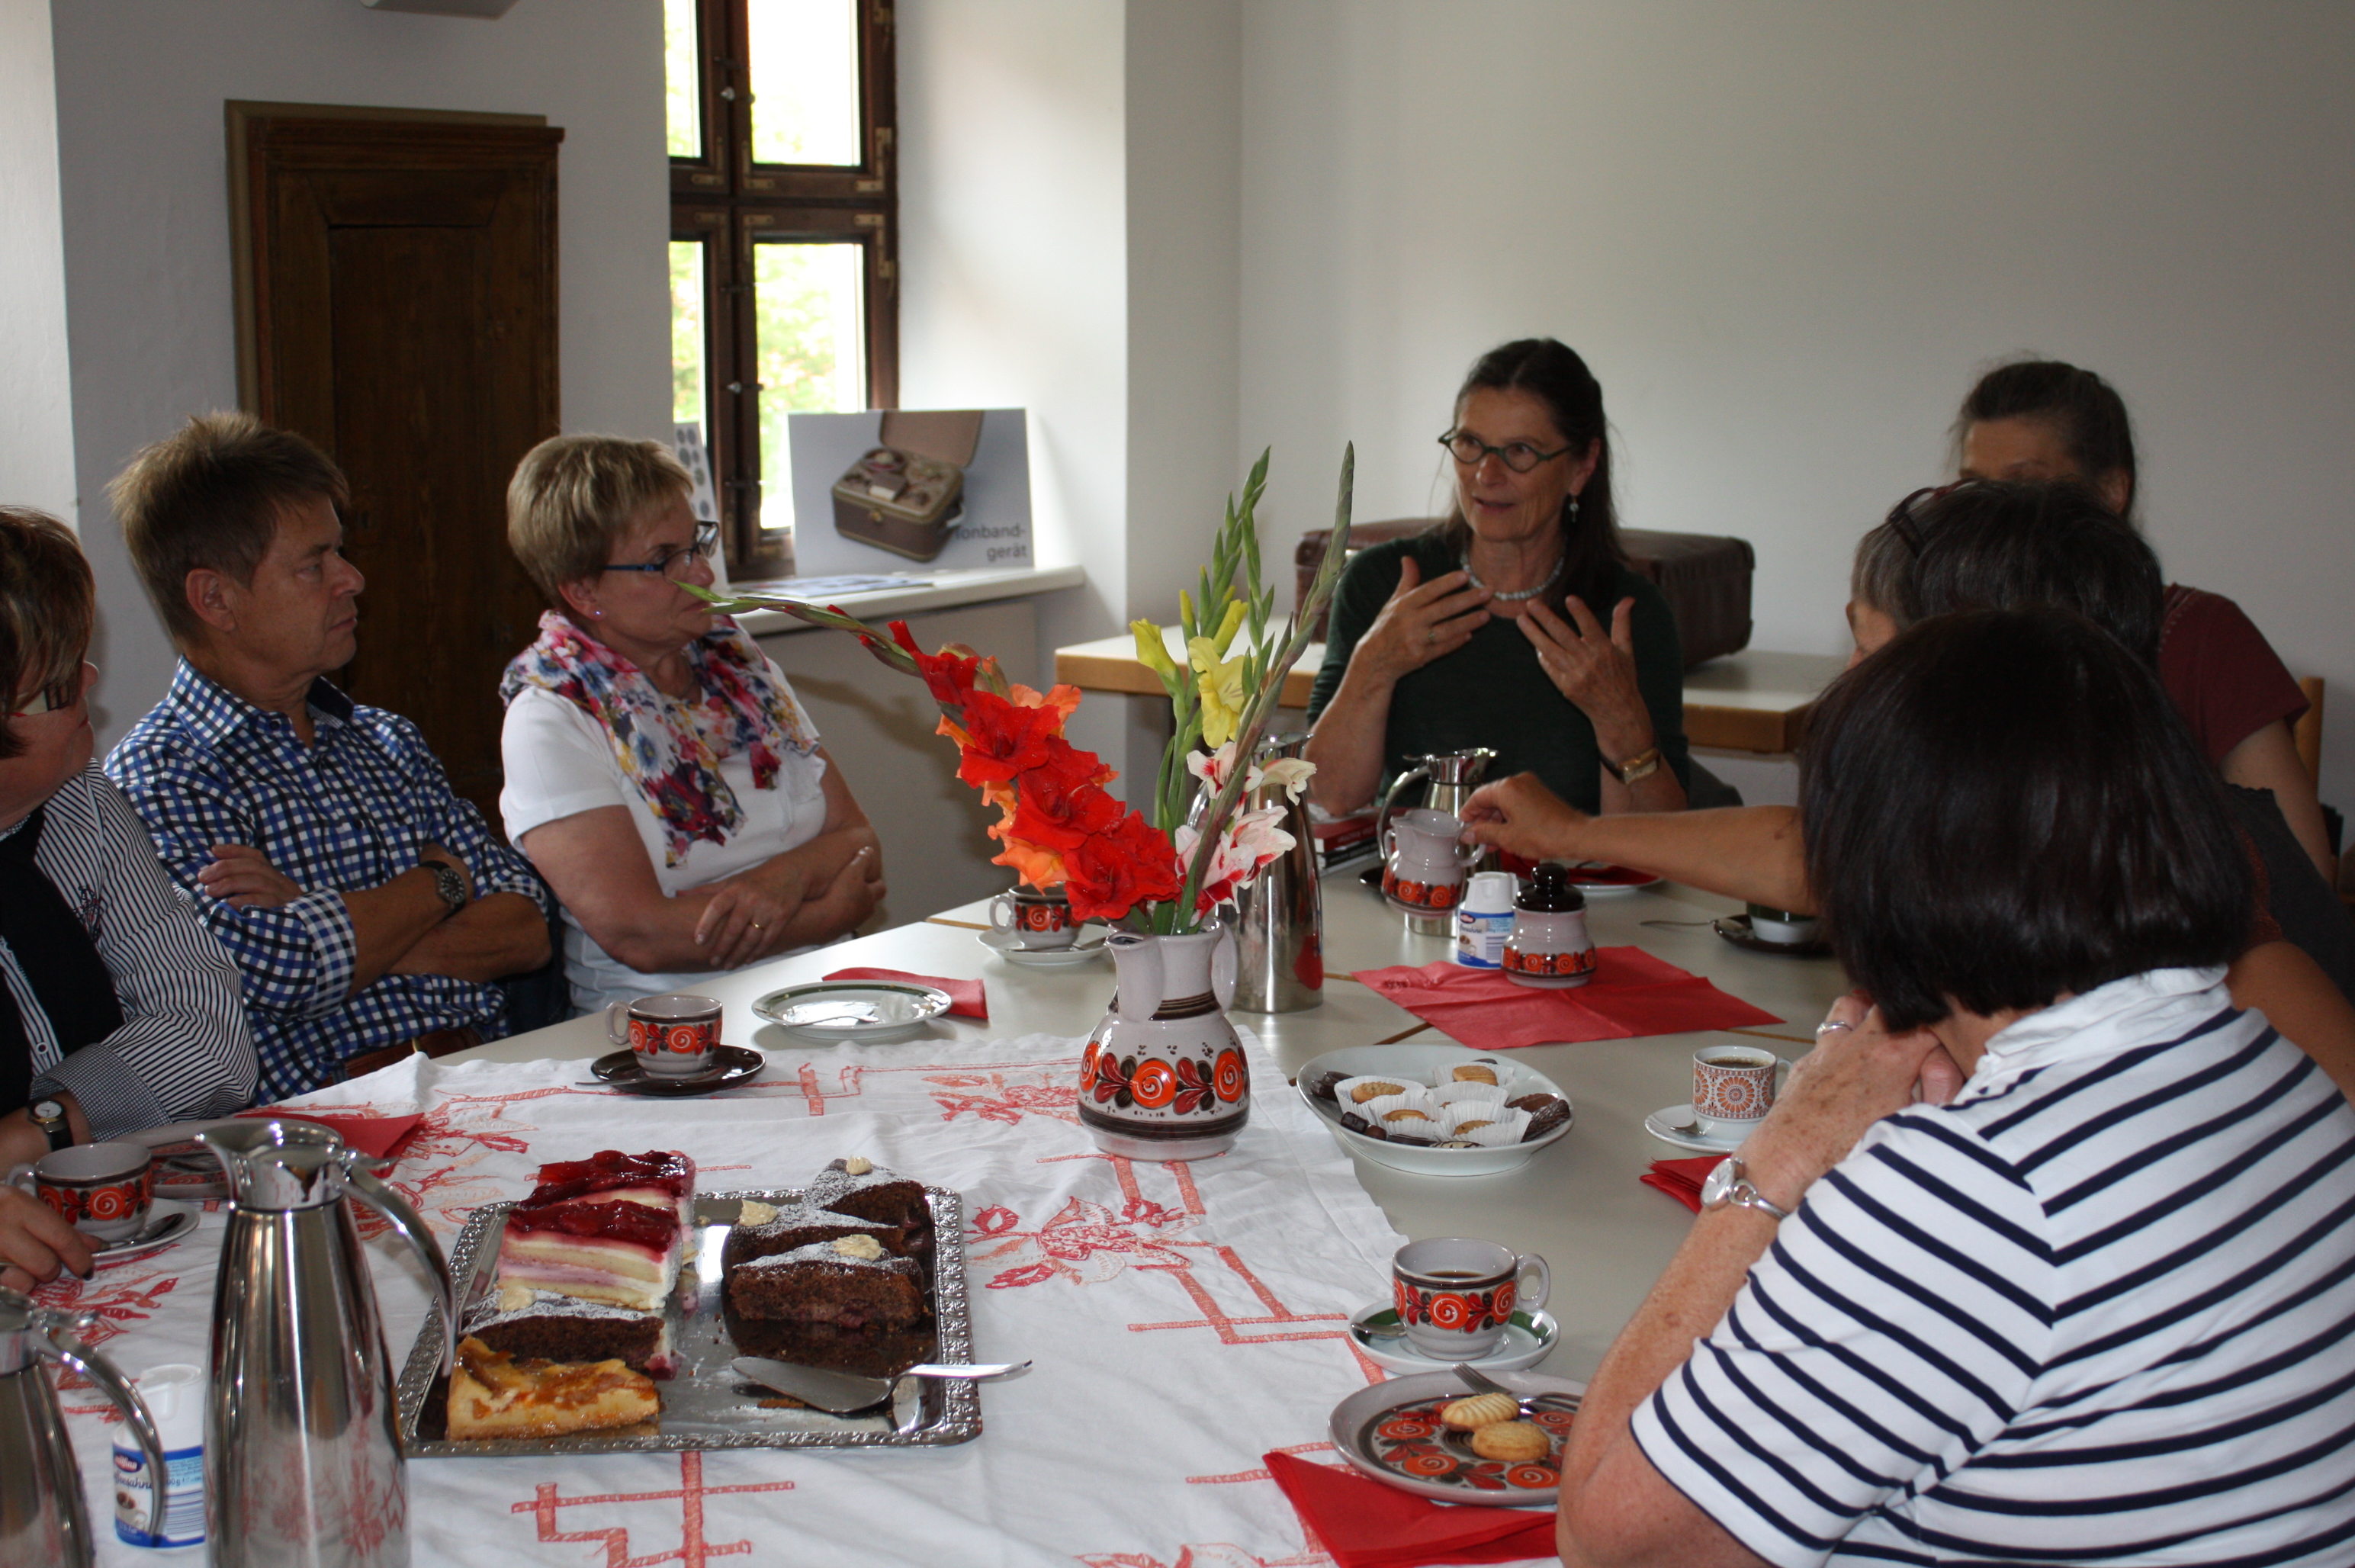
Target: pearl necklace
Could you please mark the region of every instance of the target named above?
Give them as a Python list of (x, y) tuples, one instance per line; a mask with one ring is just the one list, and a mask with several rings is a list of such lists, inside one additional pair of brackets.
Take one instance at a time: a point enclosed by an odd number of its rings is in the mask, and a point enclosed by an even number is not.
[(1516, 603), (1534, 599), (1550, 589), (1560, 577), (1566, 563), (1567, 550), (1559, 553), (1551, 569), (1544, 580), (1533, 587), (1518, 591), (1490, 591), (1471, 568), (1468, 550), (1461, 558), (1460, 564), (1473, 588), (1490, 592), (1494, 599)]

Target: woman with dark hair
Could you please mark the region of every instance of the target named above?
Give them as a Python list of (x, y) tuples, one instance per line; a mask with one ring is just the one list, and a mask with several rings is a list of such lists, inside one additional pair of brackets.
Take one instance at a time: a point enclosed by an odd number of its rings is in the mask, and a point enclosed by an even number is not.
[[(93, 575), (71, 531), (57, 519), (27, 508), (0, 506), (0, 1168), (37, 1160), (53, 1150), (173, 1122), (225, 1115), (252, 1101), (258, 1070), (235, 967), (164, 871), (153, 839), (118, 790), (95, 765), (88, 695), (98, 671), (85, 660), (95, 613)], [(0, 1185), (0, 1286), (23, 1290), (67, 1267), (86, 1276), (92, 1264), (86, 1241), (24, 1190)]]
[(1314, 799), (1329, 812), (1359, 808), (1415, 754), (1485, 746), (1497, 750), (1498, 772), (1533, 771), (1561, 796), (1593, 812), (1674, 811), (1684, 807), (1691, 766), (1682, 727), (1681, 655), (1672, 612), (1657, 588), (1627, 568), (1618, 538), (1601, 388), (1578, 354), (1551, 338), (1510, 342), (1481, 357), (1465, 379), (1443, 442), (1451, 458), (1455, 499), (1450, 517), (1435, 530), (1366, 549), (1346, 567), (1334, 599), (1327, 656), (1309, 703)]
[[(2337, 884), (2337, 867), (2312, 779), (2297, 754), (2291, 727), (2308, 707), (2301, 690), (2258, 629), (2229, 598), (2179, 584), (2168, 585), (2156, 660), (2159, 677), (2187, 720), (2200, 748), (2232, 784), (2273, 791), (2286, 820), (2329, 887)], [(2115, 389), (2092, 371), (2059, 361), (2029, 360), (2001, 366), (1985, 375), (1966, 398), (1954, 431), (1958, 466), (1963, 477), (2073, 481), (2091, 487), (2120, 517), (2132, 517), (2139, 485), (2133, 436), (2126, 407)]]
[[(2245, 940), (2252, 885), (2222, 792), (2150, 672), (2107, 634), (2065, 611), (1966, 612), (1924, 622), (1838, 680), (1817, 707), (1800, 764), (1808, 871), (1837, 953), (1861, 992), (1838, 1004), (1768, 1119), (1710, 1176), (1692, 1233), (1595, 1374), (1563, 1461), (1558, 1540), (1565, 1563), (1751, 1564), (1886, 1562), (2342, 1563), (2355, 1532), (2355, 1392), (2343, 1351), (2355, 1322), (2355, 1113), (2314, 1063), (2224, 994), (2222, 967)], [(1948, 1104), (1917, 1103), (1913, 1086), (1940, 1054), (1966, 1074)]]

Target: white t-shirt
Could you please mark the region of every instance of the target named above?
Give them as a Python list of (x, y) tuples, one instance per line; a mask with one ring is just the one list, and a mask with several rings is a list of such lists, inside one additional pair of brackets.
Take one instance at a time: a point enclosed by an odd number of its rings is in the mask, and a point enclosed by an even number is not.
[[(719, 773), (737, 799), (744, 820), (724, 844), (695, 838), (680, 865), (666, 865), (663, 827), (645, 792), (623, 775), (603, 727), (580, 708), (546, 688), (525, 687), (507, 706), (502, 738), (506, 780), (499, 803), (508, 839), (519, 846), (531, 828), (587, 811), (617, 805), (628, 809), (665, 896), (719, 881), (808, 841), (823, 830), (825, 758), (783, 748), (773, 788), (755, 788), (750, 755), (741, 751), (721, 762)], [(567, 907), (563, 913), (567, 972), (576, 1008), (597, 1011), (613, 1000), (698, 988), (708, 972), (642, 974), (607, 955)], [(773, 663), (770, 670), (814, 741), (816, 733)]]

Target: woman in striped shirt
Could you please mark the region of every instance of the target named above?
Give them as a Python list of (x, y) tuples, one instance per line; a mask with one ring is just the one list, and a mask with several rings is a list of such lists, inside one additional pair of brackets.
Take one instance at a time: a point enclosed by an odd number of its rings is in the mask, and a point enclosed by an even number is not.
[[(1964, 613), (1923, 622), (1838, 682), (1820, 705), (1801, 767), (1806, 869), (1838, 954), (1864, 997), (1838, 1006), (1770, 1118), (1712, 1178), (1691, 1236), (1596, 1373), (1563, 1467), (1559, 1541), (1566, 1563), (1716, 1564), (1857, 1563), (2346, 1563), (2355, 1550), (2355, 1113), (2323, 1073), (2256, 1014), (2235, 1011), (2221, 980), (2248, 926), (2252, 877), (2217, 783), (2150, 672), (2107, 635), (2064, 611)], [(1943, 1053), (1966, 1077), (1949, 1104), (1915, 1103), (1915, 1085)]]

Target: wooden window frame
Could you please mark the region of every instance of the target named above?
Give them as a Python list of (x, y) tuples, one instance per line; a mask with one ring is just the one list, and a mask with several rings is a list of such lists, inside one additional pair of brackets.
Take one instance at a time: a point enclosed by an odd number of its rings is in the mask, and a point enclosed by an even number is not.
[(855, 167), (758, 164), (751, 159), (751, 91), (748, 70), (749, 0), (697, 0), (701, 157), (672, 157), (672, 239), (703, 241), (706, 342), (705, 425), (731, 575), (742, 580), (791, 571), (791, 555), (781, 539), (762, 534), (755, 311), (752, 307), (753, 247), (765, 240), (859, 243), (863, 251), (868, 407), (891, 410), (898, 402), (898, 237), (894, 19), (890, 0), (858, 0), (863, 160)]

